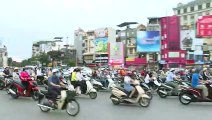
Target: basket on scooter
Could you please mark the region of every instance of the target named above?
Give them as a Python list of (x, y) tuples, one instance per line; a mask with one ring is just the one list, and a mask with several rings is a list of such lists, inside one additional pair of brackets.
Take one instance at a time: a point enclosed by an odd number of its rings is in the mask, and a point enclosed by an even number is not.
[(76, 96), (76, 92), (74, 91), (69, 91), (69, 90), (65, 93), (67, 93), (67, 99), (72, 99)]

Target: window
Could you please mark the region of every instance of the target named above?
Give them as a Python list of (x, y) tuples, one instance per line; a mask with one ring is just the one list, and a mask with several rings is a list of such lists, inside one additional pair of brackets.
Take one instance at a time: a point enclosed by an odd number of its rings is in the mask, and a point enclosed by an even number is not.
[(206, 3), (206, 8), (210, 8), (210, 3)]
[(190, 15), (190, 20), (192, 20), (193, 22), (194, 18), (194, 15), (192, 15), (191, 17)]
[(130, 48), (129, 51), (130, 54), (133, 54), (133, 48)]
[(198, 10), (202, 10), (202, 5), (198, 5)]
[(187, 20), (187, 16), (183, 16), (183, 19), (186, 20)]
[(193, 12), (194, 11), (194, 7), (190, 7), (190, 11)]
[(179, 9), (178, 12), (179, 15), (181, 13)]
[(185, 14), (186, 12), (187, 14), (187, 8), (186, 8), (183, 10)]

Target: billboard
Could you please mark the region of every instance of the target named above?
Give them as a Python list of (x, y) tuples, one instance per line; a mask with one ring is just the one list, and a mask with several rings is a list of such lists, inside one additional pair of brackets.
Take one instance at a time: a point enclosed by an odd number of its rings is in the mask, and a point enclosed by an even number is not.
[(199, 37), (212, 37), (212, 15), (207, 15), (209, 16), (200, 16), (197, 21), (197, 31), (196, 36)]
[(95, 48), (95, 52), (108, 52), (108, 38), (96, 38), (94, 41)]
[(191, 49), (193, 44), (193, 40), (195, 39), (195, 31), (193, 30), (183, 30), (182, 29), (180, 38), (181, 42), (181, 48), (182, 50)]
[(115, 65), (113, 64), (117, 65), (121, 65), (124, 64), (124, 44), (121, 42), (116, 42), (112, 43), (109, 43), (108, 50), (109, 48), (108, 54), (109, 52), (109, 65)]
[(138, 31), (137, 34), (137, 52), (159, 52), (160, 50), (160, 35), (159, 31)]

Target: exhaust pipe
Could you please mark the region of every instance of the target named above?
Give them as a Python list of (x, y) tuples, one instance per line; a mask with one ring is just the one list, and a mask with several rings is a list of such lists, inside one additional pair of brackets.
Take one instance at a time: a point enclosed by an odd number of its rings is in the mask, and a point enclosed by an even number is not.
[(186, 100), (191, 100), (191, 98), (185, 95), (181, 97)]
[(11, 89), (9, 89), (9, 92), (13, 94), (17, 94)]
[(159, 92), (164, 94), (167, 95), (167, 92), (160, 90), (159, 91)]
[(40, 107), (42, 107), (53, 110), (53, 108), (40, 104), (36, 104)]
[(112, 96), (111, 100), (118, 101), (120, 101), (116, 98), (113, 98)]

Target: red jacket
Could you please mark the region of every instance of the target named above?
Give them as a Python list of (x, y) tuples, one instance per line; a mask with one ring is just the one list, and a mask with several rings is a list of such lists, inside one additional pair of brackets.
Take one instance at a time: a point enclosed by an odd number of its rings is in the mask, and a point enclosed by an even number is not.
[(20, 73), (20, 77), (21, 81), (28, 81), (26, 80), (31, 78), (30, 77), (28, 73), (29, 72), (23, 71)]

